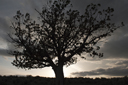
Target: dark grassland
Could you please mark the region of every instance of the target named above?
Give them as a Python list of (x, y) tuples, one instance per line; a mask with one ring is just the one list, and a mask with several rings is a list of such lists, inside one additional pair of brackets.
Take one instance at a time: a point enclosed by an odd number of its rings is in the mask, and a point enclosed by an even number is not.
[[(0, 85), (54, 85), (54, 78), (38, 77), (40, 76), (33, 77), (31, 75), (27, 76), (26, 77), (24, 76), (0, 76)], [(110, 79), (104, 78), (94, 78), (96, 79), (88, 78), (81, 78), (83, 77), (75, 78), (65, 78), (65, 85), (128, 85), (128, 78), (126, 75), (125, 77), (119, 78), (110, 78), (112, 79), (108, 78)]]

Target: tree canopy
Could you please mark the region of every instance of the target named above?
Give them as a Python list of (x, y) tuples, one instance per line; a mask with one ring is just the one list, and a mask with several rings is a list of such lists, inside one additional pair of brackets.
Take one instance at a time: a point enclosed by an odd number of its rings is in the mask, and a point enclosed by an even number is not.
[(12, 64), (18, 67), (31, 69), (32, 68), (41, 68), (50, 66), (55, 67), (53, 66), (58, 66), (59, 63), (63, 63), (63, 65), (69, 65), (77, 62), (77, 57), (74, 57), (74, 55), (79, 55), (78, 57), (85, 59), (85, 57), (81, 56), (81, 53), (85, 52), (86, 53), (90, 54), (90, 56), (94, 56), (96, 55), (100, 57), (103, 57), (103, 53), (98, 53), (95, 51), (100, 49), (99, 45), (95, 50), (94, 48), (98, 41), (110, 35), (118, 28), (121, 26), (116, 26), (115, 24), (110, 22), (114, 9), (109, 7), (107, 9), (99, 10), (100, 4), (91, 4), (87, 6), (84, 13), (82, 14), (77, 10), (73, 10), (68, 7), (71, 7), (70, 0), (59, 0), (54, 2), (50, 1), (46, 7), (43, 7), (41, 12), (35, 9), (39, 14), (40, 15), (39, 19), (41, 22), (37, 24), (37, 22), (33, 20), (29, 13), (23, 14), (19, 11), (17, 11), (17, 13), (14, 17), (15, 21), (11, 26), (15, 31), (14, 33), (15, 37), (10, 36), (13, 41), (18, 48), (20, 48), (20, 50), (13, 51), (12, 53), (15, 57), (15, 59)]

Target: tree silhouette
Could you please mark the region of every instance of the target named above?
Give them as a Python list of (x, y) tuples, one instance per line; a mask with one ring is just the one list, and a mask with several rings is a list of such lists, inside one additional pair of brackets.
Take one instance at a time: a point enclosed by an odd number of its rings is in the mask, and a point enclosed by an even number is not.
[[(110, 19), (113, 14), (114, 9), (109, 7), (106, 9), (102, 10), (98, 10), (100, 6), (100, 4), (91, 4), (86, 7), (84, 14), (80, 14), (78, 10), (73, 10), (71, 9), (72, 5), (70, 4), (70, 0), (56, 0), (52, 2), (52, 0), (50, 0), (47, 5), (47, 6), (43, 7), (42, 12), (39, 12), (39, 11), (35, 9), (39, 14), (40, 15), (39, 20), (41, 21), (38, 25), (36, 21), (32, 20), (32, 18), (29, 13), (23, 14), (19, 11), (17, 11), (17, 13), (14, 17), (15, 21), (11, 27), (15, 30), (14, 34), (9, 35), (12, 40), (15, 44), (15, 46), (19, 49), (15, 51), (12, 51), (11, 54), (15, 56), (15, 60), (11, 63), (15, 66), (19, 68), (29, 69), (38, 68), (50, 67), (50, 65), (55, 73), (56, 79), (56, 85), (63, 85), (64, 83), (63, 66), (66, 65), (68, 66), (77, 62), (77, 58), (80, 57), (85, 60), (85, 56), (81, 56), (81, 53), (85, 52), (86, 53), (90, 54), (90, 56), (95, 56), (103, 57), (103, 53), (99, 53), (95, 51), (100, 49), (100, 46), (96, 46), (97, 42), (106, 37), (107, 36), (111, 35), (111, 33), (121, 26), (117, 26), (113, 23), (110, 22), (111, 19)], [(76, 55), (78, 56), (73, 56)]]

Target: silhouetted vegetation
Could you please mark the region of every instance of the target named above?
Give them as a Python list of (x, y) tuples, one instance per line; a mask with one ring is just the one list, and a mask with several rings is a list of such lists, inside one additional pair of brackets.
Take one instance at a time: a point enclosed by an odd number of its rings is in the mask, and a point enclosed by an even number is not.
[[(49, 78), (37, 76), (33, 77), (34, 76), (0, 76), (0, 85), (54, 85), (54, 78)], [(94, 78), (96, 79), (88, 78), (79, 77), (77, 78), (65, 78), (65, 85), (128, 85), (128, 78), (126, 75), (125, 77), (115, 78)]]
[(15, 56), (15, 60), (11, 63), (15, 66), (19, 68), (28, 69), (40, 68), (49, 67), (51, 66), (55, 74), (56, 78), (56, 85), (63, 85), (62, 82), (64, 82), (63, 65), (69, 66), (77, 62), (78, 57), (85, 59), (86, 56), (82, 56), (80, 55), (84, 52), (88, 54), (93, 57), (95, 56), (102, 57), (103, 57), (103, 53), (99, 53), (96, 51), (100, 49), (100, 47), (95, 45), (104, 38), (111, 35), (116, 29), (121, 27), (123, 26), (123, 22), (122, 21), (122, 25), (118, 26), (111, 22), (111, 18), (113, 15), (114, 9), (110, 7), (101, 10), (98, 8), (102, 5), (98, 4), (91, 4), (86, 6), (85, 11), (82, 15), (79, 11), (80, 10), (75, 10), (71, 9), (72, 5), (71, 3), (70, 5), (70, 0), (54, 0), (56, 1), (49, 0), (47, 6), (43, 7), (43, 8), (41, 12), (37, 10), (35, 11), (40, 15), (39, 20), (42, 22), (38, 23), (37, 21), (33, 20), (29, 13), (23, 14), (19, 11), (17, 11), (17, 13), (14, 17), (15, 21), (12, 24), (11, 28), (13, 28), (14, 32), (10, 37), (17, 48), (16, 49), (16, 50), (11, 52), (11, 54)]

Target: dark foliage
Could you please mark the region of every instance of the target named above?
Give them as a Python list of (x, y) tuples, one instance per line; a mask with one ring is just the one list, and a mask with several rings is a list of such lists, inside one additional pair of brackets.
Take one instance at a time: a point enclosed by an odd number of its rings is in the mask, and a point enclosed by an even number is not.
[[(0, 76), (0, 85), (54, 85), (54, 78), (49, 78), (36, 76), (36, 77), (29, 76), (23, 77), (25, 76)], [(97, 78), (95, 79), (78, 77), (79, 78), (65, 78), (65, 85), (128, 85), (128, 78), (126, 75), (125, 77), (119, 78), (110, 78), (112, 79), (108, 78), (110, 79), (106, 78)]]

